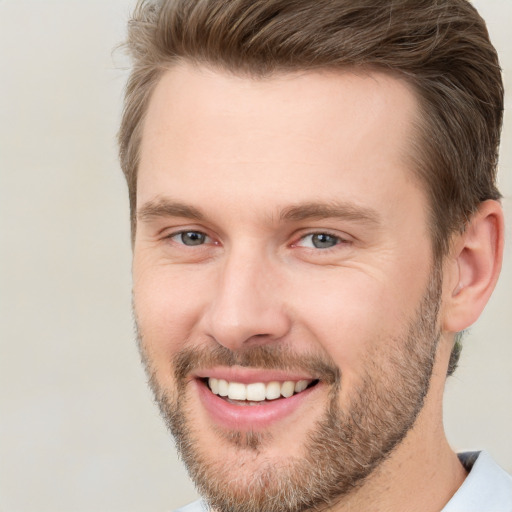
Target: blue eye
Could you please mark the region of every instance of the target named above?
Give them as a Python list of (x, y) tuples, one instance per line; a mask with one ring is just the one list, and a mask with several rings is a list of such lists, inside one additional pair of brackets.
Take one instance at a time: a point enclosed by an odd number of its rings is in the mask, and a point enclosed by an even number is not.
[(343, 240), (339, 237), (335, 236), (328, 233), (314, 233), (305, 236), (301, 239), (297, 245), (299, 245), (303, 247), (319, 249), (328, 249), (333, 247), (339, 244)]
[(171, 238), (177, 242), (187, 246), (196, 246), (204, 244), (209, 238), (206, 234), (196, 231), (183, 231), (172, 236)]

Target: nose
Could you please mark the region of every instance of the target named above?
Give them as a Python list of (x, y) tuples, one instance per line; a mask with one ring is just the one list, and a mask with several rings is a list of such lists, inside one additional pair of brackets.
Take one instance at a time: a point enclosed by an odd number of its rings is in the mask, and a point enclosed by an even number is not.
[(232, 251), (223, 262), (221, 271), (216, 282), (214, 297), (209, 305), (204, 318), (206, 333), (218, 343), (233, 351), (254, 345), (271, 343), (283, 338), (290, 328), (290, 321), (279, 277), (278, 263), (273, 263), (261, 254), (257, 255), (251, 250), (245, 251)]

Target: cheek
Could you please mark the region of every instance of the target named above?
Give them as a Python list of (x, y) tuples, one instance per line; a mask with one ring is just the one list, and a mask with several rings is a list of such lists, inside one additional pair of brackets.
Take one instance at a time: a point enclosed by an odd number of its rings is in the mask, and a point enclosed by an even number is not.
[(206, 290), (198, 274), (187, 270), (179, 270), (170, 265), (156, 263), (150, 264), (135, 258), (133, 268), (133, 295), (135, 312), (140, 333), (142, 337), (146, 354), (157, 368), (164, 366), (168, 371), (170, 362), (175, 353), (183, 349), (192, 336), (194, 327), (198, 324)]
[(341, 269), (332, 275), (330, 279), (303, 282), (299, 289), (293, 290), (289, 295), (299, 297), (296, 303), (295, 315), (320, 346), (332, 358), (342, 371), (345, 381), (354, 379), (364, 371), (368, 354), (386, 352), (386, 346), (400, 338), (407, 329), (409, 321), (414, 315), (416, 305), (421, 297), (422, 288), (417, 283), (417, 290), (408, 289), (406, 283), (396, 286), (397, 282), (383, 276), (376, 276), (353, 269)]

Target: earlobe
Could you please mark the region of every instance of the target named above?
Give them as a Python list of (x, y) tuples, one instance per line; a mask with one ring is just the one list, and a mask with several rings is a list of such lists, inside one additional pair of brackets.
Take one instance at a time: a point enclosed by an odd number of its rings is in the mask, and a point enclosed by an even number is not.
[(453, 249), (450, 256), (452, 273), (445, 283), (450, 288), (445, 291), (444, 309), (442, 323), (442, 329), (446, 332), (459, 332), (467, 328), (477, 320), (489, 299), (495, 287), (501, 268), (504, 238), (503, 211), (499, 201), (489, 200), (482, 203), (470, 220), (464, 232), (458, 236), (452, 245)]

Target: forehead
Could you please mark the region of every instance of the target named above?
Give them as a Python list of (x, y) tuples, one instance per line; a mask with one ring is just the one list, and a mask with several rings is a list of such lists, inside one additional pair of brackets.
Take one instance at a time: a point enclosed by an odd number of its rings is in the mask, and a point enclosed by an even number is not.
[(274, 202), (269, 204), (316, 200), (333, 186), (342, 187), (346, 195), (357, 198), (364, 189), (380, 188), (382, 194), (397, 195), (396, 180), (411, 185), (412, 179), (407, 156), (418, 104), (410, 87), (402, 80), (380, 72), (324, 71), (278, 74), (260, 80), (187, 64), (181, 64), (165, 73), (156, 87), (150, 102), (143, 131), (138, 181), (138, 205), (168, 192), (188, 198), (213, 202), (228, 191), (232, 201), (251, 193)]

